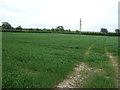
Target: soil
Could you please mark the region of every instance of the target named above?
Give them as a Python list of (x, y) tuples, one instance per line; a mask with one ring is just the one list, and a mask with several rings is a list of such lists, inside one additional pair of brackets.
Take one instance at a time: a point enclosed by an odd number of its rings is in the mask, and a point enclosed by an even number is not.
[[(81, 88), (82, 84), (86, 81), (90, 74), (91, 73), (95, 72), (99, 72), (103, 70), (101, 69), (90, 67), (86, 64), (84, 62), (80, 62), (82, 63), (76, 65), (75, 67), (65, 79), (55, 86), (55, 88)], [(112, 63), (113, 67), (117, 68), (115, 69), (118, 70), (118, 64), (116, 60), (115, 61), (116, 57), (111, 54), (112, 53), (106, 52), (106, 56), (108, 56), (111, 60), (111, 65)], [(93, 44), (92, 44), (85, 53), (85, 55), (88, 55), (89, 54), (91, 49), (93, 46)], [(118, 83), (118, 80), (117, 81)]]
[[(81, 64), (77, 64), (70, 74), (61, 82), (57, 85), (56, 84), (55, 88), (80, 88), (85, 80), (89, 77), (89, 73), (98, 72), (102, 70), (100, 69), (96, 69), (88, 66), (83, 62), (79, 63)], [(88, 55), (89, 54), (90, 50), (93, 46), (92, 44), (85, 53), (85, 55)]]

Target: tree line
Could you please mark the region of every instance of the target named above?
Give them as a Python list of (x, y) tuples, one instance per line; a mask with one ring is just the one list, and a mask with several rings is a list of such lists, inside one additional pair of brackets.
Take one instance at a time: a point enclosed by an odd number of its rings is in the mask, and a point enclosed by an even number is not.
[[(62, 33), (66, 33), (70, 34), (68, 33), (73, 34), (73, 33), (76, 34), (84, 34), (88, 35), (86, 34), (91, 35), (95, 35), (93, 34), (98, 35), (105, 35), (110, 34), (110, 35), (113, 33), (107, 32), (109, 31), (105, 28), (101, 28), (100, 32), (80, 32), (79, 30), (73, 31), (69, 30), (71, 29), (65, 30), (63, 26), (59, 26), (55, 28), (50, 29), (42, 28), (44, 29), (34, 28), (23, 28), (20, 26), (15, 27), (17, 28), (12, 27), (12, 25), (7, 22), (3, 22), (2, 25), (2, 31), (6, 30), (5, 31), (7, 30), (10, 31), (14, 30), (13, 31), (17, 30), (18, 31), (23, 31), (24, 33), (25, 30), (29, 30), (29, 32), (57, 32)], [(120, 29), (115, 29), (115, 33), (119, 34), (120, 33)]]
[(44, 29), (34, 28), (22, 28), (21, 26), (15, 27), (17, 28), (12, 27), (12, 25), (7, 22), (3, 22), (2, 25), (2, 30), (27, 30), (40, 31), (51, 31), (55, 32), (55, 31), (59, 32), (70, 31), (68, 32), (72, 31), (70, 29), (66, 30), (65, 30), (63, 26), (59, 26), (55, 28), (50, 29), (42, 28)]

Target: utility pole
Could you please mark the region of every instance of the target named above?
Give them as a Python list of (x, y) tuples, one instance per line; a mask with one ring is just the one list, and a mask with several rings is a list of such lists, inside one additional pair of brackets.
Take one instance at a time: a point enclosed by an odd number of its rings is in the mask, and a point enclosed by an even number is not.
[(80, 17), (80, 35), (81, 33), (81, 24), (82, 26), (81, 22), (82, 22)]

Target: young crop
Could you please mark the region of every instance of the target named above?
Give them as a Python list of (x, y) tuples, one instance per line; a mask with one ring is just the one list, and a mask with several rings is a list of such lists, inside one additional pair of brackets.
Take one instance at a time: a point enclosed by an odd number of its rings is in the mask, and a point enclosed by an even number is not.
[[(102, 80), (105, 80), (105, 82), (103, 81), (98, 82), (98, 83), (109, 83), (109, 85), (105, 87), (110, 87), (111, 84), (112, 86), (111, 87), (115, 87), (114, 82), (114, 77), (115, 75), (110, 72), (115, 70), (109, 64), (109, 59), (105, 54), (105, 47), (106, 47), (108, 51), (115, 53), (116, 53), (118, 48), (117, 48), (115, 44), (117, 44), (116, 39), (117, 41), (117, 37), (111, 38), (112, 37), (98, 36), (92, 36), (80, 35), (82, 36), (76, 35), (63, 34), (43, 33), (23, 33), (3, 32), (3, 38), (2, 47), (3, 45), (2, 52), (2, 65), (3, 69), (2, 76), (2, 82), (3, 88), (49, 88), (53, 87), (58, 83), (64, 79), (73, 69), (78, 63), (83, 62), (87, 63), (88, 65), (92, 67), (103, 68), (106, 72), (107, 73), (103, 73), (102, 76), (97, 75), (95, 79), (89, 80), (90, 84), (92, 81), (93, 80), (95, 82), (97, 80), (96, 78), (99, 78)], [(103, 79), (105, 78), (103, 75), (111, 75), (112, 79), (108, 80), (109, 79)], [(90, 46), (93, 46), (89, 51), (88, 55), (84, 55)], [(96, 84), (96, 88), (101, 86), (102, 88), (102, 84), (98, 86)], [(89, 88), (93, 86), (89, 85)], [(110, 69), (111, 71), (108, 70)]]

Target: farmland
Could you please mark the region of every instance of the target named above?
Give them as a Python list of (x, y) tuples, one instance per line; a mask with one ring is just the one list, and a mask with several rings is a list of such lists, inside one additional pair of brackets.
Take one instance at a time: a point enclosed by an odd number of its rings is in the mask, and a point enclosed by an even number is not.
[[(52, 88), (54, 87), (64, 80), (69, 73), (75, 68), (78, 63), (84, 63), (91, 68), (97, 69), (95, 70), (101, 69), (101, 71), (99, 72), (92, 72), (88, 73), (88, 77), (82, 82), (84, 84), (78, 84), (77, 86), (81, 88), (117, 88), (117, 67), (112, 64), (117, 64), (118, 50), (118, 37), (103, 36), (77, 35), (62, 34), (46, 33), (23, 33), (7, 32), (3, 32), (2, 37), (2, 71), (3, 69), (2, 76), (2, 87), (5, 88)], [(112, 57), (114, 58), (110, 58), (110, 56)], [(82, 74), (86, 75), (85, 73)]]

